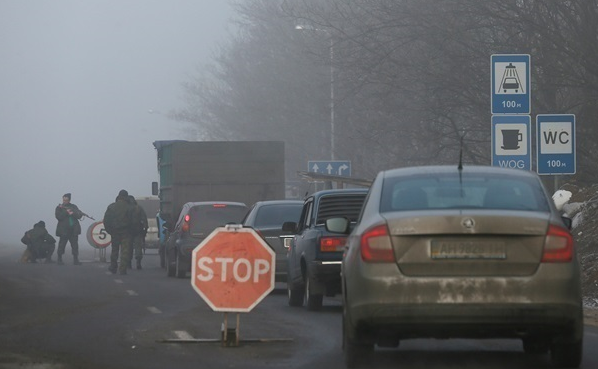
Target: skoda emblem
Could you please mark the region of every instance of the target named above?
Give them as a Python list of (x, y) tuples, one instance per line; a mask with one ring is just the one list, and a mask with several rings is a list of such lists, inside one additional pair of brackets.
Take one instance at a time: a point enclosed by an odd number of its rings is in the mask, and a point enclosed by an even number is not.
[(462, 220), (462, 226), (467, 229), (473, 229), (475, 225), (475, 221), (471, 218), (466, 218)]

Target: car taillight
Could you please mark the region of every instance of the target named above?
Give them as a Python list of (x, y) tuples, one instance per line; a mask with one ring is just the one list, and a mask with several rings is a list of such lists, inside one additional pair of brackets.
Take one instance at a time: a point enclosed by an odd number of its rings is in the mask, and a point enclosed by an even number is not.
[(224, 204), (214, 204), (213, 207), (216, 208), (224, 208), (228, 205)]
[(189, 225), (190, 215), (188, 214), (184, 216), (184, 222), (181, 228), (182, 231), (184, 232), (188, 232), (190, 227)]
[(379, 263), (394, 262), (395, 260), (391, 239), (386, 225), (381, 225), (368, 229), (361, 237), (361, 257), (366, 262), (374, 262)]
[(567, 229), (553, 225), (549, 225), (545, 241), (542, 262), (552, 263), (557, 262), (571, 262), (573, 255), (573, 238), (571, 234)]
[(343, 251), (346, 243), (346, 237), (322, 237), (320, 240), (320, 251), (325, 252), (334, 252)]

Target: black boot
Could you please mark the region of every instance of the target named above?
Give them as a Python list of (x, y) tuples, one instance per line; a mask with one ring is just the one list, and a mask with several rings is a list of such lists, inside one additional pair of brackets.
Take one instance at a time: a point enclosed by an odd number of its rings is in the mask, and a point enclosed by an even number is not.
[(73, 264), (76, 265), (80, 265), (82, 264), (79, 260), (77, 255), (74, 255), (73, 258)]
[(138, 270), (141, 270), (142, 268), (141, 264), (141, 260), (137, 260), (136, 267)]
[(62, 259), (62, 255), (58, 255), (57, 258), (57, 264), (62, 265), (64, 264)]

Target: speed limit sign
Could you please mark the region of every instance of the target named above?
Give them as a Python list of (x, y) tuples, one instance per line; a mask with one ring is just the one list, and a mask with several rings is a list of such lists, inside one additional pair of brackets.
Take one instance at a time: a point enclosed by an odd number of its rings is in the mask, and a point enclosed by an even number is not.
[(111, 244), (111, 237), (106, 231), (102, 220), (94, 223), (88, 228), (87, 233), (87, 239), (90, 245), (95, 248), (101, 249), (105, 248)]

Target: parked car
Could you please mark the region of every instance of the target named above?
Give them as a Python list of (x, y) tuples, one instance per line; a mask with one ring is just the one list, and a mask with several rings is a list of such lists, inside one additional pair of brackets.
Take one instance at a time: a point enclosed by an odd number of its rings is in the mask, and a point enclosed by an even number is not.
[[(346, 366), (351, 367), (366, 363), (376, 344), (381, 347), (397, 347), (401, 340), (416, 338), (504, 338), (521, 339), (524, 351), (529, 354), (550, 353), (554, 365), (558, 367), (578, 367), (582, 358), (583, 316), (580, 280), (580, 269), (572, 236), (570, 232), (571, 220), (560, 215), (537, 174), (528, 171), (495, 167), (473, 166), (460, 169), (456, 166), (430, 166), (397, 169), (380, 172), (373, 183), (357, 223), (347, 239), (347, 250), (342, 264), (343, 308), (343, 344)], [(349, 220), (338, 217), (327, 221), (327, 230), (346, 234), (350, 226)]]
[(192, 250), (197, 246), (216, 228), (228, 224), (239, 224), (248, 210), (247, 206), (243, 203), (235, 202), (188, 202), (183, 206), (177, 222), (172, 232), (170, 232), (167, 240), (164, 246), (164, 251), (167, 274), (170, 277), (185, 278), (187, 273), (191, 271)]
[(288, 270), (287, 281), (288, 305), (297, 307), (306, 305), (309, 310), (319, 310), (323, 304), (323, 296), (331, 297), (341, 293), (341, 266), (345, 245), (346, 235), (332, 234), (326, 230), (325, 223), (328, 218), (344, 217), (351, 221), (355, 221), (358, 217), (365, 199), (368, 192), (368, 188), (353, 188), (351, 189), (332, 189), (315, 192), (304, 200), (303, 206), (299, 222), (287, 222), (283, 224), (283, 231), (290, 231), (294, 236), (288, 249)]
[(293, 236), (288, 232), (283, 232), (282, 228), (283, 222), (298, 222), (302, 209), (303, 201), (299, 200), (271, 200), (256, 202), (251, 208), (242, 221), (243, 227), (250, 227), (256, 230), (257, 232), (276, 253), (275, 278), (275, 282), (286, 282), (287, 270), (287, 250), (289, 243)]

